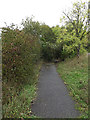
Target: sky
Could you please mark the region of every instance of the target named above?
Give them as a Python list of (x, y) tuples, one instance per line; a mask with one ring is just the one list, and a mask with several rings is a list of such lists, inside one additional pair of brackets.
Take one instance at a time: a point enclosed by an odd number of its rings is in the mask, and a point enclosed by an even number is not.
[[(5, 22), (6, 22), (8, 26), (9, 25), (12, 23), (19, 25), (21, 24), (22, 20), (22, 19), (26, 19), (26, 17), (31, 17), (32, 15), (34, 16), (34, 20), (38, 21), (42, 23), (43, 23), (43, 22), (51, 27), (53, 26), (60, 25), (60, 17), (62, 17), (62, 10), (63, 12), (66, 8), (66, 10), (72, 7), (72, 3), (78, 0), (0, 0), (0, 28), (5, 26)], [(84, 0), (82, 1), (86, 1), (88, 0)]]

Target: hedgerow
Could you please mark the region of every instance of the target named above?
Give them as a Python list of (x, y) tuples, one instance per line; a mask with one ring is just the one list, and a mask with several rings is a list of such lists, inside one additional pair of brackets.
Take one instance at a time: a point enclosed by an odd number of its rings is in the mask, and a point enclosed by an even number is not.
[(29, 34), (28, 36), (22, 29), (21, 31), (18, 29), (17, 28), (15, 29), (11, 27), (4, 27), (6, 28), (2, 28), (2, 50), (3, 48), (2, 55), (3, 60), (2, 62), (2, 66), (3, 84), (3, 105), (7, 100), (7, 104), (11, 99), (12, 95), (13, 94), (17, 94), (15, 93), (16, 92), (12, 93), (13, 89), (15, 89), (18, 94), (18, 92), (17, 91), (23, 87), (23, 85), (28, 84), (32, 84), (36, 81), (32, 80), (32, 78), (34, 75), (34, 71), (35, 65), (38, 61), (40, 57), (40, 45), (37, 37)]

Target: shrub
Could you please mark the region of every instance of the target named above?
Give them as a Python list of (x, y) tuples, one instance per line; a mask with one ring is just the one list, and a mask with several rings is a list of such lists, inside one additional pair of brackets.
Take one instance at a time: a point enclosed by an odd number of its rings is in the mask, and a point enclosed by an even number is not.
[[(12, 93), (11, 94), (11, 89), (17, 89), (16, 92), (20, 87), (20, 89), (26, 84), (33, 84), (32, 78), (34, 75), (34, 67), (35, 65), (38, 61), (40, 57), (40, 46), (37, 37), (30, 35), (31, 34), (27, 35), (26, 32), (25, 34), (23, 30), (21, 31), (17, 29), (13, 29), (12, 27), (2, 28), (2, 36), (1, 34), (2, 40), (2, 46), (3, 50), (2, 54), (3, 59), (2, 63), (3, 67), (2, 71), (3, 79), (3, 103), (6, 98), (9, 100)], [(6, 94), (5, 91), (8, 91)], [(28, 79), (29, 78), (31, 79)], [(8, 95), (8, 98), (7, 97)]]
[(41, 53), (42, 51), (42, 55), (41, 55), (44, 60), (47, 61), (53, 61), (54, 57), (55, 59), (55, 54), (56, 44), (48, 42), (42, 42), (42, 46), (41, 51), (42, 49)]

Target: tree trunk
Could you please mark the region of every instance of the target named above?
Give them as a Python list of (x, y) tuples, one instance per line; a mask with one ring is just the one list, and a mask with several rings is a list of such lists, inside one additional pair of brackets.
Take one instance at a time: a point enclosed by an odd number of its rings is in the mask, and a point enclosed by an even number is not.
[(79, 59), (80, 51), (80, 43), (77, 49), (77, 54), (78, 62), (79, 64)]

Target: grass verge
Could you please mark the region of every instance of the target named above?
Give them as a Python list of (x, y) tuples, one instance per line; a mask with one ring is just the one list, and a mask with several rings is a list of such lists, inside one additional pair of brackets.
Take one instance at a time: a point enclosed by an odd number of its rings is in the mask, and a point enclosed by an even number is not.
[(79, 57), (79, 59), (76, 57), (71, 59), (69, 58), (64, 61), (59, 63), (57, 66), (57, 70), (61, 77), (64, 81), (64, 82), (69, 90), (70, 91), (70, 95), (74, 97), (73, 98), (76, 102), (76, 108), (80, 111), (81, 115), (80, 117), (83, 118), (88, 118), (88, 57), (87, 53), (85, 53)]
[[(38, 81), (39, 72), (42, 64), (41, 61), (37, 66), (36, 64), (35, 75), (32, 79), (34, 79), (35, 82), (31, 85), (28, 84), (24, 86), (22, 90), (20, 91), (19, 95), (13, 96), (12, 97), (12, 101), (8, 101), (10, 102), (8, 104), (4, 104), (3, 107), (3, 114), (4, 116), (2, 117), (7, 118), (34, 118), (36, 117), (32, 114), (31, 109), (31, 105), (34, 99), (35, 99), (36, 93), (36, 88), (37, 90), (36, 86)], [(14, 89), (13, 92), (15, 91)]]

